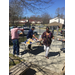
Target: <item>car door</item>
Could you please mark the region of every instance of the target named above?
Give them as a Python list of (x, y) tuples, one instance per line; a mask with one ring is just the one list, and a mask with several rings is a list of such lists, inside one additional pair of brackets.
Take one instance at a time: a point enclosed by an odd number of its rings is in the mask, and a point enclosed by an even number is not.
[(27, 28), (24, 28), (24, 35), (27, 35), (29, 30), (31, 29)]

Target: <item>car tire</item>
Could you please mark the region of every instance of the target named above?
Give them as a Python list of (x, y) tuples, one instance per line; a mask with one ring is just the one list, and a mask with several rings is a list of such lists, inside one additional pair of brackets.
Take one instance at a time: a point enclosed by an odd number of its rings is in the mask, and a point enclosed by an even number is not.
[(24, 32), (23, 31), (23, 36), (25, 36)]
[(34, 34), (35, 35), (37, 35), (36, 31)]

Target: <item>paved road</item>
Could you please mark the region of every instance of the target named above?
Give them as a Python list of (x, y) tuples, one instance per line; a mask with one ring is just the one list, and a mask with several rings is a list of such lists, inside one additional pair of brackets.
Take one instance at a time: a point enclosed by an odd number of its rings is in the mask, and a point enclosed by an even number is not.
[(38, 33), (43, 34), (41, 33), (45, 32), (45, 29), (41, 29), (37, 27), (34, 29), (37, 30)]
[[(37, 30), (37, 32), (41, 34), (47, 30), (45, 29), (41, 29), (37, 27), (35, 27), (35, 30)], [(58, 32), (54, 31), (54, 35), (56, 35), (56, 33)], [(50, 31), (51, 31), (51, 30), (50, 29)]]

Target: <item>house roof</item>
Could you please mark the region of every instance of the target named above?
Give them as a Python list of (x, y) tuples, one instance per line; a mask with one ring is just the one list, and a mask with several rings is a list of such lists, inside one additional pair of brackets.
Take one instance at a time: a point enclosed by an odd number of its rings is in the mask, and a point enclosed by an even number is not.
[[(56, 18), (60, 18), (61, 17), (57, 17), (50, 19), (51, 20)], [(65, 20), (62, 18), (61, 18), (61, 19)]]
[(30, 19), (28, 20), (30, 21), (34, 21), (36, 20)]
[(21, 23), (25, 24), (27, 22), (18, 22)]

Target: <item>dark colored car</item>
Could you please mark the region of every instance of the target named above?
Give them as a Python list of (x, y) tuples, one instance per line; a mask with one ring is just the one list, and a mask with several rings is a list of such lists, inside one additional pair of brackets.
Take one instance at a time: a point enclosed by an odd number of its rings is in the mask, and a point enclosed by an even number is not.
[[(31, 29), (29, 28), (22, 28), (24, 29), (23, 34), (20, 35), (27, 35), (29, 30)], [(33, 31), (33, 32), (36, 36), (38, 34), (36, 30)], [(18, 30), (18, 34), (19, 34), (23, 31), (20, 30)]]

